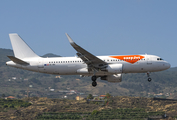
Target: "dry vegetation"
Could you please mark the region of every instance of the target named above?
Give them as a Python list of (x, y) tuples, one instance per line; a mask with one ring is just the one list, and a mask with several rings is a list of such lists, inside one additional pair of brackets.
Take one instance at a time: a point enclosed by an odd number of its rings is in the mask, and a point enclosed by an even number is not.
[(143, 109), (147, 112), (162, 112), (166, 113), (167, 116), (172, 117), (177, 117), (177, 101), (171, 100), (155, 100), (152, 98), (131, 97), (110, 97), (110, 98), (101, 103), (95, 102), (87, 102), (87, 100), (78, 101), (65, 99), (56, 99), (40, 98), (36, 98), (22, 99), (25, 101), (29, 100), (28, 101), (32, 103), (32, 105), (25, 108), (24, 107), (20, 107), (16, 109), (3, 109), (5, 110), (0, 112), (0, 119), (8, 120), (15, 119), (13, 120), (17, 120), (32, 119), (30, 120), (36, 119), (36, 118), (44, 113), (91, 113), (95, 110), (99, 111), (109, 109), (116, 109), (125, 108), (134, 109), (139, 108)]

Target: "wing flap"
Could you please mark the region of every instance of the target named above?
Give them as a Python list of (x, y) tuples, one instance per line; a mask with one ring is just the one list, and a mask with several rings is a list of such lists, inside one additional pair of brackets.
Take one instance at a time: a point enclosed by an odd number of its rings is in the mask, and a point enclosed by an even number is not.
[(17, 58), (13, 56), (6, 56), (13, 61), (13, 62), (21, 65), (25, 65), (25, 66), (30, 64), (26, 62)]

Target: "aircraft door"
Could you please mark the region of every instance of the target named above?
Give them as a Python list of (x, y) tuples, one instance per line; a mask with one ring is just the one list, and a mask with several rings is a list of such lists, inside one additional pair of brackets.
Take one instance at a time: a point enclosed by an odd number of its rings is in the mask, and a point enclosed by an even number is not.
[(43, 60), (44, 59), (40, 58), (38, 60), (38, 68), (39, 72), (43, 72), (44, 71), (44, 67)]
[(148, 56), (147, 59), (147, 64), (150, 65), (152, 64), (152, 61), (150, 56)]
[(38, 61), (38, 68), (44, 68), (43, 61), (43, 59), (39, 58)]

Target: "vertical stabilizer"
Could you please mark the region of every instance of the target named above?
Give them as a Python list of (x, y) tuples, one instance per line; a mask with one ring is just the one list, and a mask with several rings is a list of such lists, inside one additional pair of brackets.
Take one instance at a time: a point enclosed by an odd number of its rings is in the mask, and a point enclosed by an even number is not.
[(15, 57), (22, 59), (24, 58), (39, 57), (39, 56), (35, 54), (31, 48), (26, 44), (18, 34), (14, 33), (15, 34), (9, 34), (9, 35), (11, 42), (13, 50)]

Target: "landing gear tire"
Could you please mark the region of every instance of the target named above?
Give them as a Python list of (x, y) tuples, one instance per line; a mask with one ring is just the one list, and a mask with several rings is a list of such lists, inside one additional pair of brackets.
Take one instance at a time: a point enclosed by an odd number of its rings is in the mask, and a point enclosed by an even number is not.
[(148, 80), (150, 83), (152, 79), (150, 78), (148, 78)]
[(96, 76), (92, 76), (92, 78), (91, 78), (93, 82), (96, 81), (97, 77)]
[(93, 75), (95, 76), (91, 76), (93, 77), (91, 78), (93, 82), (92, 81), (92, 85), (93, 87), (97, 86), (97, 81), (96, 83), (97, 76)]
[(97, 82), (93, 81), (92, 84), (93, 87), (97, 86)]

